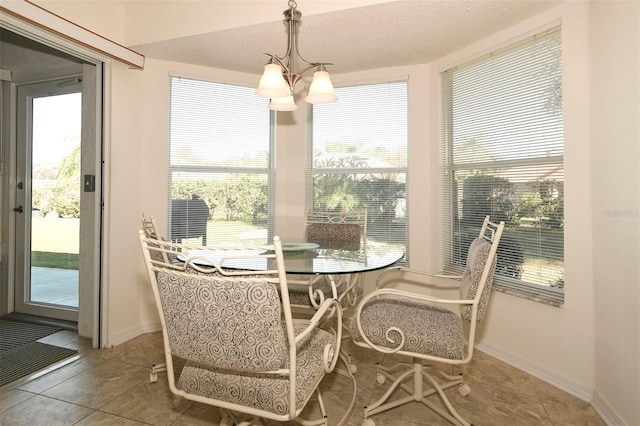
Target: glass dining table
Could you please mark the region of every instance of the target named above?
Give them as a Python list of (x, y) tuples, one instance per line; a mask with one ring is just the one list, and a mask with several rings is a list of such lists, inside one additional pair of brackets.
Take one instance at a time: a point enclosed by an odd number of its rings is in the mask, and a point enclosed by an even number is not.
[(315, 243), (303, 242), (282, 242), (284, 263), (287, 274), (304, 275), (313, 275), (307, 280), (289, 280), (290, 286), (301, 285), (306, 285), (311, 303), (316, 308), (323, 300), (322, 294), (313, 291), (314, 284), (324, 279), (331, 289), (332, 297), (337, 299), (342, 303), (345, 298), (347, 303), (342, 306), (353, 306), (357, 300), (358, 292), (357, 283), (361, 273), (383, 269), (401, 260), (404, 256), (404, 250), (396, 245), (368, 241), (364, 244), (359, 244), (355, 247), (333, 242), (324, 242), (320, 241)]
[[(403, 259), (405, 253), (403, 248), (397, 245), (374, 241), (368, 241), (364, 244), (352, 246), (329, 241), (307, 242), (303, 241), (289, 242), (283, 241), (282, 246), (286, 274), (297, 275), (312, 275), (309, 280), (290, 280), (292, 285), (299, 284), (307, 285), (311, 289), (312, 285), (324, 278), (332, 289), (332, 297), (341, 301), (345, 297), (349, 298), (348, 303), (352, 305), (357, 295), (354, 291), (358, 277), (362, 273), (383, 269), (390, 266)], [(259, 258), (251, 257), (243, 260), (240, 252), (233, 252), (228, 259), (221, 259), (227, 256), (223, 253), (215, 253), (216, 259), (202, 259), (202, 263), (221, 263), (222, 267), (232, 269), (257, 271), (262, 270), (276, 270), (275, 259), (271, 258)], [(197, 249), (188, 253), (187, 258), (198, 258), (202, 254)], [(311, 301), (315, 307), (323, 301), (312, 296)], [(207, 256), (211, 256), (215, 254), (208, 251)]]
[(384, 268), (401, 260), (404, 256), (404, 250), (391, 244), (370, 242), (366, 244), (355, 247), (342, 246), (329, 243), (291, 243), (283, 242), (283, 254), (286, 272), (292, 274), (349, 274), (367, 272)]
[[(404, 256), (404, 250), (397, 245), (369, 241), (356, 247), (342, 246), (331, 243), (287, 242), (282, 243), (285, 270), (289, 274), (320, 275), (331, 274), (350, 274), (368, 272), (385, 268), (401, 260)], [(262, 270), (275, 269), (274, 259), (264, 258), (253, 258), (245, 259), (241, 258), (241, 251), (235, 251), (229, 254), (229, 259), (223, 259), (226, 253), (216, 253), (216, 259), (209, 259), (211, 263), (218, 263), (221, 259), (225, 268), (252, 270)], [(185, 257), (198, 258), (202, 253), (197, 250), (190, 250)], [(203, 263), (209, 263), (207, 257), (202, 257)], [(207, 255), (211, 257), (211, 252)]]

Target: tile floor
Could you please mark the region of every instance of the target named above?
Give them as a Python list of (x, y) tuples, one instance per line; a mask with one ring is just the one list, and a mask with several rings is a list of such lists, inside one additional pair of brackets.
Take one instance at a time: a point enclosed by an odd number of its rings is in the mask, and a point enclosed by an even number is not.
[[(69, 331), (63, 331), (41, 340), (45, 342), (79, 349), (79, 355), (65, 366), (19, 380), (0, 389), (0, 424), (4, 426), (15, 425), (177, 425), (219, 425), (220, 416), (216, 408), (184, 400), (170, 393), (164, 373), (160, 373), (157, 383), (149, 383), (149, 365), (163, 362), (161, 336), (159, 332), (144, 334), (112, 349), (94, 350), (90, 348), (90, 342)], [(473, 361), (462, 369), (472, 390), (469, 396), (461, 397), (454, 388), (447, 392), (460, 414), (475, 425), (605, 425), (590, 405), (546, 383), (480, 352), (476, 352)], [(345, 339), (345, 346), (352, 355), (357, 368), (358, 390), (356, 407), (348, 421), (347, 425), (360, 425), (362, 421), (362, 406), (383, 394), (385, 385), (376, 384), (374, 371), (376, 362), (393, 363), (392, 359), (355, 346)], [(420, 404), (414, 403), (371, 417), (380, 426), (449, 425), (446, 421)], [(332, 425), (341, 417), (345, 407), (351, 399), (349, 378), (334, 374), (325, 378), (322, 387)], [(267, 422), (268, 426), (275, 426), (276, 422)]]

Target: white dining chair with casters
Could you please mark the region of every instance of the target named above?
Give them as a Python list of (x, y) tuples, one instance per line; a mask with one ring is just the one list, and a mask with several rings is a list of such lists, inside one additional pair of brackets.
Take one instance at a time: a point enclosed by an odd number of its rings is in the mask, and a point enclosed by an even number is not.
[[(335, 299), (327, 299), (309, 320), (294, 320), (291, 314), (281, 243), (277, 236), (271, 245), (239, 246), (192, 247), (168, 242), (158, 245), (158, 240), (146, 237), (144, 231), (140, 231), (139, 240), (161, 323), (169, 387), (172, 393), (190, 400), (219, 407), (223, 426), (260, 424), (264, 418), (280, 422), (293, 421), (306, 425), (328, 425), (328, 419), (319, 385), (325, 376), (333, 371), (339, 356), (342, 328), (341, 306)], [(263, 270), (251, 271), (226, 267), (226, 262), (255, 260), (269, 266)], [(312, 398), (318, 403), (319, 413), (300, 415)], [(151, 255), (155, 251), (166, 252), (165, 258), (176, 258), (180, 262), (165, 262), (162, 257)]]
[[(381, 384), (388, 380), (392, 383), (383, 396), (378, 400), (364, 408), (364, 425), (374, 425), (372, 415), (409, 403), (421, 402), (454, 424), (468, 426), (468, 422), (457, 413), (444, 391), (457, 385), (460, 395), (465, 396), (471, 392), (469, 386), (463, 382), (462, 375), (445, 374), (427, 363), (434, 362), (452, 365), (468, 364), (473, 355), (476, 329), (486, 312), (497, 261), (496, 252), (504, 227), (504, 222), (492, 223), (488, 215), (483, 223), (478, 237), (473, 240), (468, 250), (466, 266), (462, 276), (434, 274), (403, 267), (393, 267), (385, 271), (378, 279), (375, 290), (363, 298), (356, 309), (355, 316), (350, 325), (350, 334), (356, 345), (386, 354), (404, 355), (411, 360), (388, 367), (378, 364), (376, 368), (377, 381)], [(406, 291), (410, 287), (391, 288), (391, 284), (403, 283), (411, 283), (413, 289), (417, 287), (434, 288), (459, 288), (459, 297), (449, 299), (431, 296), (427, 293)], [(392, 401), (388, 399), (398, 388), (406, 391), (409, 395)], [(435, 404), (430, 398), (439, 397), (446, 410)], [(463, 326), (463, 321), (469, 322), (468, 327)]]

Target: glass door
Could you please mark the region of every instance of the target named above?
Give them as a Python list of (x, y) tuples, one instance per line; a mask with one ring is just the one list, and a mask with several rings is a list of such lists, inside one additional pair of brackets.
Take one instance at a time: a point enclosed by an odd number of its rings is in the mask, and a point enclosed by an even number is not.
[(79, 293), (79, 247), (80, 235), (81, 157), (82, 77), (75, 77), (52, 82), (24, 85), (18, 87), (18, 121), (17, 132), (18, 140), (16, 168), (17, 176), (15, 219), (16, 239), (15, 268), (15, 312), (73, 321), (78, 321)]

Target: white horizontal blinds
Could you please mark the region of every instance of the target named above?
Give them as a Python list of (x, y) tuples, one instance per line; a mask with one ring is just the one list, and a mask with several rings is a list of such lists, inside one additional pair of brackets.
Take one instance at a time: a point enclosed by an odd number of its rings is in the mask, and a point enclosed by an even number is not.
[(256, 96), (253, 88), (178, 77), (171, 77), (170, 153), (169, 178), (168, 234), (173, 239), (187, 239), (191, 243), (201, 242), (208, 244), (238, 241), (266, 242), (269, 231), (270, 193), (270, 173), (272, 137), (271, 117), (267, 107), (268, 101)]
[(493, 221), (505, 221), (507, 226), (498, 251), (499, 288), (551, 303), (561, 303), (564, 284), (563, 204), (564, 196), (562, 85), (562, 72), (560, 28), (555, 28), (485, 57), (442, 73), (442, 84), (444, 199), (444, 219), (448, 229), (444, 234), (444, 244), (447, 249), (445, 263), (452, 269), (459, 269), (464, 265), (467, 247), (477, 233), (485, 215), (491, 215)]
[(375, 84), (335, 88), (339, 101), (332, 104), (314, 105), (311, 114), (311, 154), (309, 170), (310, 189), (308, 197), (314, 210), (339, 210), (346, 211), (368, 209), (368, 224), (367, 233), (369, 241), (392, 242), (408, 250), (408, 225), (407, 160), (408, 150), (407, 81), (398, 81)]

